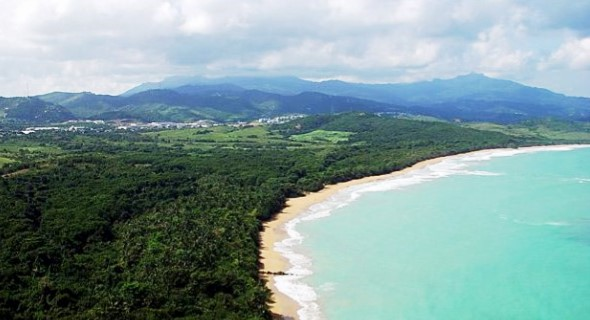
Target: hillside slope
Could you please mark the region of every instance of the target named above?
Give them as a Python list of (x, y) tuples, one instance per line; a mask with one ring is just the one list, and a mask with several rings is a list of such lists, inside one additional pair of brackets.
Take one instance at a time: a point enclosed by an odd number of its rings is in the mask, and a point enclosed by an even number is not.
[(514, 123), (526, 120), (548, 118), (582, 121), (590, 121), (590, 98), (570, 97), (544, 89), (530, 87), (511, 81), (490, 78), (480, 74), (470, 74), (452, 79), (427, 81), (408, 84), (368, 84), (334, 81), (313, 82), (292, 77), (262, 78), (237, 77), (216, 79), (194, 78), (175, 78), (161, 82), (141, 85), (120, 96), (98, 95), (89, 92), (77, 93), (57, 92), (31, 98), (17, 98), (3, 99), (0, 115), (8, 119), (42, 123), (77, 118), (103, 120), (126, 119), (140, 121), (165, 121), (186, 122), (205, 119), (219, 121), (238, 121), (292, 114), (318, 114), (357, 111), (361, 112), (409, 114), (434, 117), (451, 121), (483, 121), (499, 123)]
[(526, 86), (512, 81), (490, 78), (481, 74), (469, 74), (451, 79), (426, 81), (406, 84), (374, 84), (352, 83), (334, 80), (318, 82), (308, 81), (290, 77), (270, 78), (221, 78), (217, 79), (193, 78), (175, 78), (155, 84), (140, 85), (128, 92), (138, 92), (154, 86), (172, 89), (184, 85), (206, 84), (210, 85), (231, 84), (252, 90), (264, 90), (270, 92), (296, 94), (303, 92), (316, 92), (329, 95), (355, 97), (400, 106), (404, 106), (412, 112), (449, 119), (458, 119), (472, 121), (514, 122), (526, 119), (546, 117), (555, 117), (579, 120), (590, 120), (590, 98), (570, 97), (544, 89)]

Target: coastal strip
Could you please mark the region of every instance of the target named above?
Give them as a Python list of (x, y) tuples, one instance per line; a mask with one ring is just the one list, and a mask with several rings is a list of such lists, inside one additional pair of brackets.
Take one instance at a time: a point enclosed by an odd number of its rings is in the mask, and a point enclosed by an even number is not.
[(448, 159), (466, 159), (473, 158), (479, 161), (498, 156), (509, 156), (517, 154), (541, 151), (552, 151), (569, 150), (579, 148), (590, 147), (590, 145), (554, 145), (548, 146), (527, 147), (515, 149), (488, 149), (431, 159), (420, 162), (410, 167), (384, 175), (372, 176), (327, 186), (318, 192), (310, 193), (302, 197), (288, 199), (285, 208), (271, 220), (264, 223), (264, 228), (261, 234), (261, 249), (260, 253), (261, 265), (261, 273), (266, 277), (268, 286), (273, 293), (274, 302), (270, 306), (277, 319), (301, 319), (300, 313), (305, 304), (297, 299), (287, 295), (277, 288), (277, 277), (290, 276), (289, 272), (293, 266), (285, 256), (277, 250), (276, 245), (291, 237), (287, 232), (286, 225), (310, 210), (312, 206), (327, 201), (340, 192), (352, 187), (367, 184), (390, 180), (443, 162)]
[(274, 302), (271, 305), (271, 311), (275, 314), (278, 319), (299, 319), (297, 312), (301, 307), (298, 303), (277, 289), (275, 285), (275, 277), (278, 275), (286, 274), (291, 266), (286, 258), (274, 248), (275, 243), (281, 242), (289, 236), (284, 227), (286, 223), (303, 213), (313, 205), (325, 201), (332, 196), (341, 191), (352, 186), (386, 180), (405, 174), (411, 171), (421, 169), (433, 164), (440, 162), (451, 156), (422, 161), (410, 167), (384, 175), (372, 176), (340, 183), (327, 186), (319, 191), (308, 194), (302, 197), (288, 199), (286, 203), (286, 207), (271, 220), (264, 223), (264, 228), (261, 234), (261, 272), (267, 279), (267, 284), (273, 293)]

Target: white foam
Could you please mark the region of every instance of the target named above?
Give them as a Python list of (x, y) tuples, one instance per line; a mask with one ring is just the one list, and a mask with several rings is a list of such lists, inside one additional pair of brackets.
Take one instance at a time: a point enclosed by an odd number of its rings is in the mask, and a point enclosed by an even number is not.
[[(286, 239), (274, 244), (274, 249), (286, 258), (291, 266), (286, 275), (274, 277), (275, 287), (300, 305), (298, 315), (301, 320), (313, 320), (322, 318), (321, 311), (317, 302), (318, 296), (315, 289), (301, 281), (306, 277), (312, 274), (312, 260), (294, 249), (303, 243), (304, 238), (296, 229), (297, 225), (302, 222), (324, 218), (330, 216), (334, 210), (345, 206), (357, 199), (364, 193), (402, 189), (409, 186), (454, 175), (468, 175), (495, 176), (503, 174), (493, 172), (473, 170), (468, 170), (471, 165), (498, 157), (507, 157), (519, 154), (546, 151), (567, 151), (582, 148), (588, 148), (590, 145), (561, 145), (557, 146), (525, 147), (527, 148), (486, 150), (469, 153), (446, 158), (440, 161), (389, 179), (352, 186), (341, 190), (323, 202), (313, 205), (304, 213), (286, 223), (284, 227), (288, 235)], [(567, 226), (568, 222), (550, 221), (542, 224), (556, 226)], [(508, 219), (503, 214), (500, 219)], [(513, 221), (517, 223), (524, 223), (521, 221)]]
[(513, 221), (514, 223), (526, 225), (531, 226), (551, 226), (558, 227), (571, 226), (571, 223), (566, 221), (557, 221), (537, 222), (531, 222), (523, 221), (518, 219), (514, 219)]
[(502, 173), (498, 173), (485, 171), (469, 171), (465, 173), (469, 175), (490, 176), (499, 176), (503, 175)]
[(578, 182), (579, 183), (590, 183), (590, 178), (575, 178), (574, 180)]
[(275, 276), (274, 279), (276, 288), (297, 302), (301, 307), (298, 311), (299, 319), (317, 319), (320, 315), (319, 307), (316, 302), (317, 300), (317, 295), (313, 288), (300, 281), (304, 277), (312, 274), (310, 269), (312, 264), (311, 260), (307, 257), (294, 251), (293, 247), (301, 244), (303, 240), (303, 236), (295, 230), (295, 226), (302, 221), (299, 217), (288, 222), (285, 226), (288, 236), (286, 239), (274, 245), (274, 249), (287, 258), (291, 267), (287, 272), (287, 275)]
[(336, 290), (336, 283), (331, 282), (327, 282), (319, 286), (319, 291), (324, 292), (331, 292)]
[(544, 222), (543, 225), (554, 226), (570, 226), (571, 224), (571, 223), (564, 221), (547, 221), (549, 222)]

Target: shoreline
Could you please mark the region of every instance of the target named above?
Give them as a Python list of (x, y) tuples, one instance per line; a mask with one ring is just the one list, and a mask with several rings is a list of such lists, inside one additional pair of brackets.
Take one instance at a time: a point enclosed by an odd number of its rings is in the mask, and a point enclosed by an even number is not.
[(325, 201), (339, 192), (350, 187), (370, 183), (392, 179), (441, 162), (450, 158), (468, 156), (477, 153), (484, 153), (488, 152), (491, 154), (504, 151), (530, 152), (566, 148), (590, 147), (590, 145), (556, 145), (510, 148), (485, 149), (434, 158), (422, 161), (403, 169), (386, 174), (366, 177), (326, 186), (317, 192), (309, 193), (301, 197), (287, 199), (285, 207), (270, 220), (263, 223), (263, 229), (261, 233), (260, 260), (262, 277), (267, 280), (267, 287), (272, 291), (274, 302), (269, 305), (275, 319), (300, 319), (298, 312), (302, 306), (296, 301), (277, 289), (275, 285), (275, 276), (279, 273), (287, 273), (292, 266), (286, 258), (274, 248), (275, 244), (288, 238), (285, 224), (306, 212), (311, 206)]
[[(275, 285), (275, 279), (276, 273), (287, 272), (291, 266), (288, 260), (278, 252), (274, 250), (274, 244), (285, 240), (288, 236), (284, 227), (286, 223), (303, 213), (314, 204), (321, 203), (340, 191), (353, 186), (385, 180), (406, 174), (412, 171), (421, 169), (440, 162), (448, 158), (457, 155), (450, 155), (421, 161), (409, 167), (386, 174), (366, 177), (330, 185), (327, 185), (322, 189), (316, 192), (309, 193), (301, 197), (287, 199), (285, 207), (270, 220), (263, 223), (263, 230), (261, 234), (260, 260), (261, 266), (260, 272), (267, 281), (267, 285), (272, 292), (274, 301), (270, 306), (272, 312), (277, 319), (300, 320), (297, 312), (301, 306), (295, 301), (277, 289)], [(462, 155), (470, 154), (471, 152), (459, 154)]]

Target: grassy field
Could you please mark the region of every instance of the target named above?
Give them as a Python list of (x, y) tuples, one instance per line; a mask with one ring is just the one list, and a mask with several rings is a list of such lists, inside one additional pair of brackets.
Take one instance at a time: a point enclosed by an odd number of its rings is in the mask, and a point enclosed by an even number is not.
[(215, 147), (241, 148), (251, 146), (267, 147), (278, 146), (293, 148), (323, 146), (327, 144), (332, 144), (342, 141), (347, 141), (351, 133), (343, 132), (318, 130), (310, 133), (292, 137), (288, 139), (264, 126), (243, 127), (243, 128), (228, 126), (216, 126), (218, 127), (191, 129), (176, 129), (145, 133), (143, 134), (158, 139), (158, 143), (166, 145), (182, 145), (185, 149), (198, 148), (205, 149)]
[(348, 141), (350, 136), (354, 134), (350, 132), (338, 131), (315, 130), (309, 133), (291, 136), (290, 139), (301, 142), (324, 142), (335, 143)]
[(12, 163), (20, 163), (24, 161), (30, 161), (42, 159), (48, 159), (63, 152), (58, 146), (49, 146), (28, 141), (9, 140), (11, 141), (0, 141), (0, 168)]
[(512, 126), (507, 126), (491, 123), (468, 123), (463, 125), (465, 127), (481, 130), (489, 131), (498, 132), (514, 136), (523, 137), (535, 137), (540, 136), (534, 132), (529, 128), (520, 127)]
[[(244, 127), (222, 126), (207, 128), (176, 129), (139, 133), (150, 138), (131, 142), (127, 140), (112, 139), (107, 135), (100, 137), (89, 135), (75, 135), (67, 144), (67, 150), (97, 148), (97, 149), (113, 147), (125, 149), (142, 148), (143, 145), (147, 148), (158, 146), (169, 148), (199, 151), (210, 150), (216, 148), (241, 149), (263, 149), (267, 148), (274, 149), (312, 149), (320, 154), (328, 153), (335, 148), (337, 143), (348, 141), (352, 133), (341, 131), (334, 131), (318, 130), (288, 138), (266, 126), (248, 126)], [(59, 145), (52, 145), (50, 141), (44, 143), (27, 140), (20, 140), (26, 137), (6, 139), (0, 143), (0, 166), (13, 162), (18, 162), (46, 158), (62, 154), (67, 151), (62, 150)]]
[[(204, 150), (215, 148), (303, 148), (319, 149), (326, 147), (328, 151), (337, 144), (348, 141), (354, 133), (339, 131), (317, 130), (287, 138), (265, 126), (248, 126), (244, 127), (222, 126), (210, 127), (212, 128), (176, 129), (142, 133), (144, 135), (154, 138), (157, 144), (163, 146), (187, 149)], [(497, 132), (521, 138), (537, 138), (557, 140), (567, 143), (585, 140), (590, 140), (590, 127), (574, 127), (552, 122), (541, 122), (532, 124), (502, 125), (490, 123), (469, 123), (462, 126), (480, 130)]]
[(145, 133), (145, 135), (156, 137), (165, 140), (190, 142), (191, 141), (204, 141), (219, 142), (240, 141), (244, 141), (264, 143), (269, 141), (282, 139), (283, 138), (270, 132), (264, 127), (259, 126), (253, 127), (238, 128), (229, 126), (216, 126), (218, 127), (191, 129), (178, 129), (161, 131)]
[(8, 158), (2, 157), (0, 157), (0, 167), (4, 166), (6, 164), (14, 162), (14, 160)]
[(571, 141), (586, 140), (590, 140), (590, 125), (582, 125), (582, 127), (575, 127), (577, 128), (549, 124), (519, 125), (502, 125), (490, 123), (472, 123), (463, 125), (466, 127), (481, 130), (498, 132), (519, 137), (532, 137)]
[(26, 142), (19, 142), (13, 141), (15, 142), (4, 143), (0, 143), (0, 153), (7, 153), (12, 154), (21, 152), (32, 153), (55, 154), (61, 153), (61, 150), (59, 148), (52, 146), (47, 146)]

